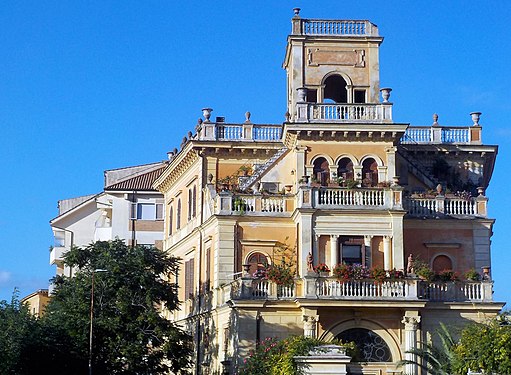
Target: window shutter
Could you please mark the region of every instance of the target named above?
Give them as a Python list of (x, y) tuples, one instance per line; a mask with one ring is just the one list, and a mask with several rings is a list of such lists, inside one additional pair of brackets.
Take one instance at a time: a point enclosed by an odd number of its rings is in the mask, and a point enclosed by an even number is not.
[(131, 203), (130, 215), (130, 219), (136, 219), (137, 217), (137, 204), (135, 203)]
[(163, 220), (163, 204), (156, 204), (156, 220)]

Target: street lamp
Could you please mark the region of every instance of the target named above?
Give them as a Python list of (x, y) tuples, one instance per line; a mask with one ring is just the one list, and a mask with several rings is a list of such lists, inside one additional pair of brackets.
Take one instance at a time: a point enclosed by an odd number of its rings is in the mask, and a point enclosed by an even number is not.
[(92, 375), (92, 355), (93, 335), (93, 317), (94, 295), (94, 279), (95, 273), (100, 272), (108, 272), (107, 270), (103, 269), (96, 269), (92, 271), (91, 292), (90, 313), (90, 322), (89, 343), (89, 375)]

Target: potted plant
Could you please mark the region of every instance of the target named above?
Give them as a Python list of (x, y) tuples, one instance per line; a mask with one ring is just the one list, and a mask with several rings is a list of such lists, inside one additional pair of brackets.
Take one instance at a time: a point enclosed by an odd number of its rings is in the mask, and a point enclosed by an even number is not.
[(329, 276), (330, 270), (328, 266), (324, 263), (320, 263), (314, 267), (314, 271), (320, 275), (321, 276)]
[(351, 266), (345, 263), (341, 263), (337, 265), (336, 265), (333, 270), (333, 275), (341, 282), (347, 282), (351, 280), (352, 278), (352, 274), (353, 274)]
[(252, 167), (248, 165), (244, 165), (240, 167), (239, 168), (239, 174), (244, 175), (242, 176), (247, 176), (251, 175), (253, 171), (252, 172)]
[(437, 276), (438, 280), (439, 280), (442, 282), (457, 281), (458, 279), (458, 277), (456, 273), (452, 270), (449, 270), (445, 269), (447, 270), (442, 270)]
[(421, 279), (429, 282), (433, 281), (435, 276), (435, 272), (430, 268), (428, 264), (422, 261), (416, 260), (415, 263), (415, 274)]
[(481, 275), (473, 268), (469, 269), (464, 275), (465, 279), (468, 281), (480, 281), (481, 279)]
[(397, 280), (404, 279), (405, 277), (405, 275), (403, 271), (401, 270), (396, 270), (394, 267), (394, 269), (387, 271), (388, 278), (391, 280)]
[(346, 179), (344, 182), (344, 187), (346, 187), (348, 189), (352, 189), (358, 187), (358, 182), (356, 180), (350, 179)]

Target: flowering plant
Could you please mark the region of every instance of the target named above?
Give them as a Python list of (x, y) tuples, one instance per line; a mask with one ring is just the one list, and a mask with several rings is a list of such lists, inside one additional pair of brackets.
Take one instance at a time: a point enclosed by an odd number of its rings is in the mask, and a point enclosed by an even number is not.
[(258, 269), (253, 273), (253, 277), (263, 279), (267, 277), (267, 273), (266, 269)]
[(369, 272), (366, 267), (360, 264), (353, 264), (353, 265), (342, 263), (336, 266), (333, 271), (333, 275), (336, 276), (339, 281), (343, 282), (347, 282), (351, 280), (360, 280), (369, 277)]
[(451, 270), (446, 270), (448, 269), (441, 271), (437, 276), (438, 279), (443, 282), (454, 281), (460, 280), (459, 279), (458, 274), (455, 272)]
[(278, 285), (289, 286), (293, 285), (294, 281), (295, 271), (292, 269), (291, 264), (288, 263), (287, 264), (283, 258), (280, 264), (275, 264), (268, 266), (266, 274), (267, 278)]
[(390, 280), (394, 280), (403, 279), (405, 278), (405, 275), (403, 271), (401, 270), (396, 270), (394, 267), (394, 269), (387, 271), (387, 275)]
[(328, 266), (324, 263), (320, 263), (314, 267), (314, 271), (317, 273), (322, 272), (330, 272), (330, 270)]
[(387, 272), (382, 268), (377, 266), (372, 268), (371, 268), (369, 272), (370, 278), (371, 278), (375, 280), (375, 284), (382, 284), (383, 282), (387, 277)]

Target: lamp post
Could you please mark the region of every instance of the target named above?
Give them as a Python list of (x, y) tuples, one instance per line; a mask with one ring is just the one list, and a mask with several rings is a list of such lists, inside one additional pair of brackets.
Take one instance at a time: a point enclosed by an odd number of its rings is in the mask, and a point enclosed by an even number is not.
[(107, 272), (107, 270), (103, 269), (96, 269), (92, 271), (91, 290), (90, 314), (90, 322), (89, 343), (89, 361), (88, 365), (89, 369), (89, 375), (92, 375), (92, 356), (93, 334), (93, 318), (94, 296), (94, 279), (95, 273), (100, 272)]

